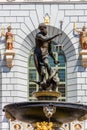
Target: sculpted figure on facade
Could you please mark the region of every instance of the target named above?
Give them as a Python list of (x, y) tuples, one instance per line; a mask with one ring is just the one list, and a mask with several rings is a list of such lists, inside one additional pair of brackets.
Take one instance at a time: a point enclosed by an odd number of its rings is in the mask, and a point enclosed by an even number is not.
[(85, 25), (84, 27), (83, 25), (82, 30), (78, 29), (75, 27), (74, 28), (75, 31), (78, 32), (80, 40), (81, 48), (85, 50), (87, 49), (87, 33)]
[(48, 75), (48, 79), (50, 78), (50, 81), (53, 77), (53, 75), (52, 77), (53, 73), (55, 74), (54, 75), (56, 74), (56, 69), (55, 72), (53, 72), (53, 70), (52, 69), (49, 63), (48, 56), (50, 55), (54, 61), (55, 64), (58, 64), (59, 63), (55, 58), (51, 49), (51, 48), (52, 41), (50, 41), (60, 35), (62, 34), (60, 33), (59, 33), (55, 35), (50, 37), (49, 35), (48, 37), (47, 30), (47, 26), (43, 23), (39, 24), (39, 27), (38, 27), (40, 31), (36, 34), (35, 40), (36, 44), (34, 51), (34, 57), (35, 65), (39, 74), (40, 80), (40, 84), (42, 85), (46, 84), (46, 83), (48, 80), (46, 80), (46, 71)]
[(12, 50), (13, 48), (13, 40), (14, 42), (13, 34), (11, 32), (11, 26), (8, 26), (7, 28), (7, 32), (5, 34), (3, 30), (1, 33), (2, 34), (0, 35), (5, 36), (6, 40), (6, 49), (8, 50)]

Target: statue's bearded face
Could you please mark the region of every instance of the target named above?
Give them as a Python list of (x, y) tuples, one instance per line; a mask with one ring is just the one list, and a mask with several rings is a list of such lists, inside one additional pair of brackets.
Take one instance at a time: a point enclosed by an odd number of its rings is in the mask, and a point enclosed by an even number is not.
[(41, 31), (43, 35), (47, 35), (47, 28), (45, 27), (43, 27), (39, 30)]

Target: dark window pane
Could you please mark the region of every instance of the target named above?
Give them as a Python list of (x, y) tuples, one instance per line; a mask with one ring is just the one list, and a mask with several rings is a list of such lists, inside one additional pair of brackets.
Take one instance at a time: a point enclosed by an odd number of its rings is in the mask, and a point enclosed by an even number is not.
[(29, 69), (29, 79), (30, 81), (35, 80), (36, 80), (36, 70), (31, 69), (30, 71)]
[(65, 85), (59, 85), (58, 87), (58, 91), (61, 92), (62, 96), (65, 97)]
[(60, 63), (59, 66), (64, 67), (65, 65), (65, 56), (63, 55), (58, 55), (58, 59)]
[(29, 97), (31, 97), (33, 92), (36, 91), (36, 85), (34, 84), (29, 84)]
[(30, 67), (34, 67), (35, 66), (34, 63), (34, 59), (33, 55), (30, 55), (29, 60), (29, 65)]
[(58, 72), (59, 77), (61, 82), (64, 82), (65, 80), (65, 69), (59, 69)]

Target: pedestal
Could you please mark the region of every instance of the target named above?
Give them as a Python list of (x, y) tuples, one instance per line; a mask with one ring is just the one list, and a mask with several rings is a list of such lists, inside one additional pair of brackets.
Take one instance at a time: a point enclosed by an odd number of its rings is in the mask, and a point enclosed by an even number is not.
[(83, 67), (87, 67), (87, 50), (82, 50), (80, 53), (82, 60), (81, 58), (82, 65)]
[(6, 62), (7, 67), (11, 68), (13, 65), (13, 61), (12, 63), (15, 53), (13, 50), (6, 50), (6, 52), (4, 54)]
[(39, 100), (52, 100), (56, 101), (59, 96), (60, 98), (61, 94), (60, 92), (50, 91), (37, 91), (39, 92), (34, 92), (33, 95), (35, 97)]

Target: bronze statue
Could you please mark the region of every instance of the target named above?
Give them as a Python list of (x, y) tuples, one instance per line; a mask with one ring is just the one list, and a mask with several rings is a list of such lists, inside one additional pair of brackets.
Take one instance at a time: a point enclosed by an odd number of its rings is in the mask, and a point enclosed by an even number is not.
[[(47, 34), (47, 27), (44, 23), (40, 23), (38, 29), (39, 27), (40, 32), (36, 34), (35, 40), (36, 44), (34, 51), (34, 57), (35, 65), (39, 74), (40, 80), (40, 85), (43, 86), (47, 85), (47, 82), (49, 82), (49, 77), (51, 77), (50, 80), (54, 79), (53, 78), (52, 73), (53, 75), (53, 71), (50, 65), (49, 66), (48, 55), (50, 55), (54, 61), (55, 64), (58, 64), (59, 63), (55, 58), (52, 52), (51, 48), (51, 44), (52, 44), (51, 40), (60, 35), (62, 34), (60, 33), (59, 33), (53, 36), (49, 37)], [(48, 75), (48, 79), (46, 81), (46, 71)], [(55, 73), (54, 75), (56, 74), (56, 70), (54, 73)]]
[(80, 37), (80, 40), (81, 48), (85, 50), (87, 49), (87, 33), (85, 25), (84, 27), (83, 25), (82, 30), (80, 30), (76, 28), (74, 28), (75, 31), (79, 33)]

